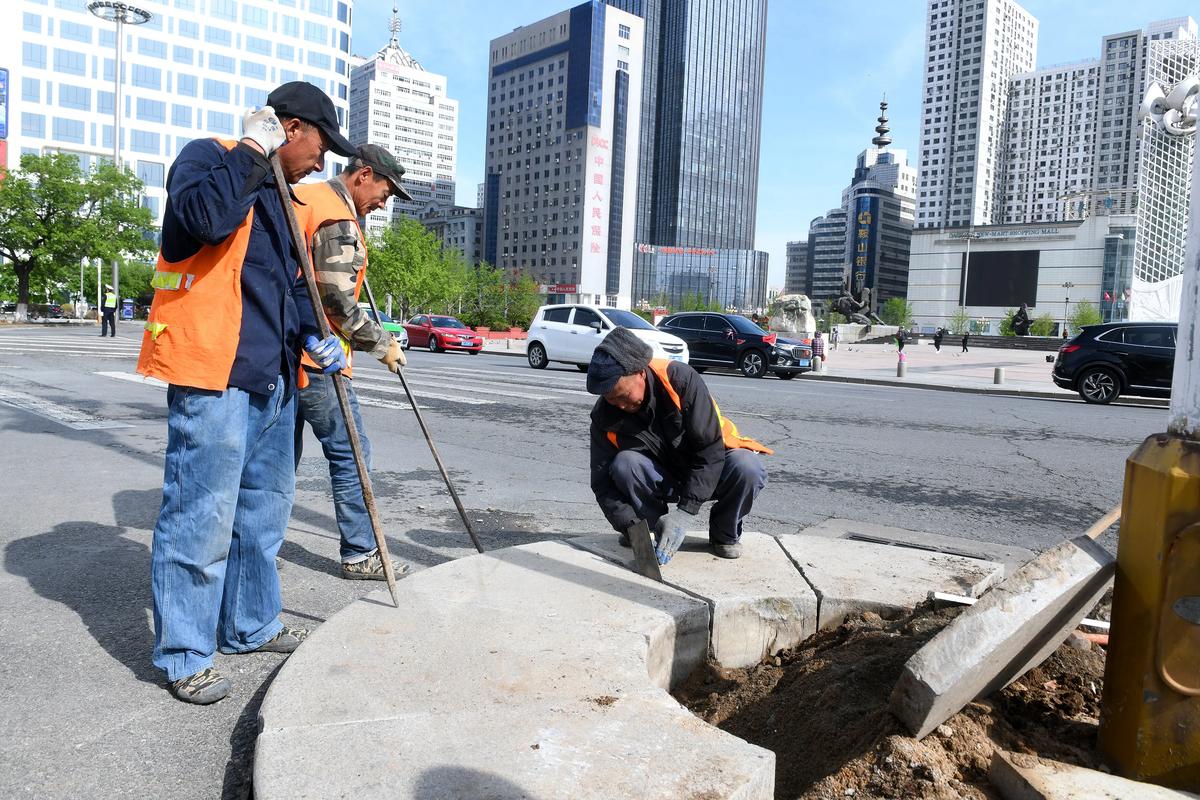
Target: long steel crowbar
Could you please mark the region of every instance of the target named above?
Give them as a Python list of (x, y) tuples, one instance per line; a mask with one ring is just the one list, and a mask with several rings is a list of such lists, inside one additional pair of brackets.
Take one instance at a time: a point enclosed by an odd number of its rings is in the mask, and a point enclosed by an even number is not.
[[(396, 373), (402, 384), (405, 393), (415, 415), (422, 432), (438, 468), (473, 544), (479, 553), (483, 554), (484, 550), (472, 527), (463, 505), (455, 489), (440, 457), (416, 400), (409, 387), (406, 379), (401, 368)], [(368, 282), (364, 277), (364, 288), (373, 315), (377, 323), (382, 325), (377, 306)]]
[[(355, 424), (347, 393), (341, 373), (333, 373), (332, 379), (349, 439), (362, 490), (363, 496), (389, 591), (395, 607), (399, 608), (395, 576), (385, 538), (379, 521), (369, 474), (366, 466), (359, 434)], [(322, 339), (327, 338), (331, 332), (320, 298), (310, 255), (296, 216), (287, 180), (276, 152), (271, 155), (270, 160), (281, 203), (284, 209), (293, 243), (296, 250), (318, 328)]]

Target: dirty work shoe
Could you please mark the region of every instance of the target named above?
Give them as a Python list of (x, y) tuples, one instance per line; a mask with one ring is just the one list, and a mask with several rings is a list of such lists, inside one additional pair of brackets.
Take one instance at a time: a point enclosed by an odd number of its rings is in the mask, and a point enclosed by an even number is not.
[(271, 639), (251, 652), (261, 652), (292, 653), (308, 637), (308, 630), (284, 625), (282, 629)]
[(631, 542), (629, 536), (627, 532), (621, 532), (618, 543), (621, 547), (628, 548), (632, 548)]
[(718, 557), (728, 559), (739, 559), (742, 553), (742, 546), (739, 542), (729, 543), (722, 543), (712, 542), (711, 545), (712, 552)]
[(181, 701), (194, 704), (205, 705), (214, 703), (226, 697), (230, 690), (230, 681), (213, 668), (209, 667), (190, 676), (171, 682), (169, 687), (172, 694)]
[[(374, 552), (365, 560), (349, 564), (341, 563), (341, 578), (349, 580), (375, 580), (382, 581), (387, 580), (379, 552)], [(407, 572), (409, 568), (404, 561), (392, 560), (393, 573), (398, 576)]]

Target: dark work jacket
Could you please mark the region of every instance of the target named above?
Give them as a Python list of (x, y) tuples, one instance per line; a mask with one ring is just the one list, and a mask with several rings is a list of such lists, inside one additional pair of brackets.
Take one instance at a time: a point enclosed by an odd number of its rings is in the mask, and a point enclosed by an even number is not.
[(303, 336), (319, 334), (304, 281), (298, 274), (298, 264), (269, 161), (248, 145), (240, 144), (228, 150), (213, 139), (194, 140), (181, 150), (167, 177), (168, 198), (162, 227), (162, 256), (173, 263), (194, 255), (202, 246), (218, 246), (234, 233), (253, 207), (252, 229), (241, 273), (241, 318), (239, 339), (228, 385), (254, 393), (269, 394), (280, 375), (291, 388), (295, 382)]
[(679, 487), (679, 509), (690, 514), (697, 514), (701, 504), (711, 498), (723, 471), (726, 449), (712, 398), (704, 382), (691, 366), (673, 361), (668, 366), (668, 374), (683, 408), (677, 409), (653, 372), (646, 368), (647, 400), (639, 412), (627, 415), (600, 397), (591, 413), (590, 447), (591, 455), (591, 486), (602, 511), (615, 530), (623, 531), (638, 520), (634, 509), (617, 489), (609, 473), (610, 466), (619, 451), (608, 438), (609, 431), (616, 433), (621, 450), (632, 450), (649, 456)]

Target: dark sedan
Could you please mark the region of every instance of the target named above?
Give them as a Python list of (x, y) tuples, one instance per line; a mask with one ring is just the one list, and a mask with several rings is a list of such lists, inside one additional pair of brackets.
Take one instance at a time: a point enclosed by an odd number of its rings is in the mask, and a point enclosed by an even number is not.
[(709, 367), (726, 367), (739, 369), (746, 377), (761, 378), (769, 371), (786, 380), (811, 369), (811, 349), (801, 342), (779, 343), (777, 335), (763, 330), (746, 317), (734, 314), (711, 312), (680, 312), (660, 320), (659, 329), (679, 337), (688, 344), (689, 362), (698, 372), (704, 372)]
[(1084, 327), (1081, 332), (1060, 348), (1053, 368), (1052, 377), (1055, 385), (1075, 391), (1088, 403), (1107, 404), (1123, 395), (1166, 397), (1170, 395), (1175, 356), (1177, 323), (1147, 322), (1117, 322)]

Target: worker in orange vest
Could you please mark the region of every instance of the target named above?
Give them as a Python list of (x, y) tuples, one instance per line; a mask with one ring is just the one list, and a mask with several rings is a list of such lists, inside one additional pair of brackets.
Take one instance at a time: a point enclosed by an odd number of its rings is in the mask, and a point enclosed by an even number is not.
[(628, 529), (644, 519), (657, 535), (660, 564), (667, 562), (682, 540), (684, 530), (706, 501), (715, 500), (709, 519), (709, 547), (718, 558), (740, 558), (742, 525), (768, 478), (759, 454), (771, 454), (771, 450), (755, 440), (740, 435), (735, 425), (722, 415), (699, 373), (682, 361), (652, 360), (652, 348), (626, 328), (616, 328), (597, 346), (587, 370), (587, 390), (600, 396), (591, 413), (591, 486), (603, 513), (615, 530), (621, 532), (621, 545), (629, 546)]
[[(338, 335), (349, 365), (340, 373), (347, 379), (352, 378), (352, 350), (361, 350), (380, 360), (393, 373), (407, 363), (399, 341), (358, 304), (367, 266), (367, 248), (357, 219), (385, 206), (390, 196), (413, 200), (401, 184), (405, 170), (388, 151), (376, 144), (361, 145), (345, 170), (329, 181), (296, 187), (297, 208), (311, 252), (319, 293), (329, 325)], [(340, 539), (341, 578), (355, 580), (385, 580), (382, 561), (376, 545), (346, 427), (332, 381), (310, 358), (301, 360), (295, 446), (296, 466), (301, 458), (304, 422), (308, 423), (320, 442), (327, 460)], [(343, 381), (369, 470), (371, 445), (366, 437), (352, 380)], [(397, 573), (408, 570), (403, 562), (392, 561)]]
[(336, 336), (321, 340), (303, 282), (270, 160), (275, 150), (289, 184), (323, 168), (326, 150), (352, 157), (355, 148), (341, 135), (333, 102), (314, 85), (297, 81), (278, 86), (267, 98), (268, 105), (246, 112), (241, 140), (195, 139), (180, 151), (169, 173), (160, 254), (152, 282), (155, 294), (143, 336), (138, 372), (167, 382), (168, 430), (162, 503), (152, 543), (152, 585), (155, 632), (153, 663), (165, 672), (173, 695), (185, 703), (210, 704), (228, 696), (231, 682), (212, 666), (214, 653), (293, 652), (308, 632), (282, 623), (279, 578), (275, 562), (289, 520), (295, 487), (294, 461), (295, 384), (302, 348), (325, 370), (336, 371), (346, 364)]

